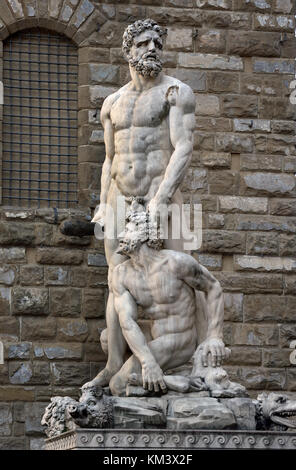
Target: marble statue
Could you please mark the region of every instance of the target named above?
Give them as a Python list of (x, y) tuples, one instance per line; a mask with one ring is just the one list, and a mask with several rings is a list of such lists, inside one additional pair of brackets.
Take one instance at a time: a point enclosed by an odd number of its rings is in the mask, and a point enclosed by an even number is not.
[(255, 401), (256, 409), (256, 430), (267, 430), (294, 431), (296, 428), (296, 401), (284, 394), (278, 393), (260, 393)]
[[(117, 210), (117, 196), (125, 197), (128, 210), (134, 197), (140, 198), (149, 214), (152, 225), (157, 223), (157, 214), (161, 206), (173, 203), (182, 206), (182, 197), (179, 187), (190, 162), (193, 146), (193, 132), (195, 125), (195, 97), (190, 87), (175, 78), (164, 75), (162, 71), (162, 50), (165, 31), (150, 18), (128, 26), (123, 36), (123, 53), (129, 64), (131, 81), (116, 92), (108, 96), (104, 101), (101, 112), (101, 119), (104, 129), (106, 156), (102, 169), (100, 205), (92, 221), (107, 229), (109, 224), (106, 218), (106, 206), (112, 207), (116, 217), (121, 217)], [(91, 383), (102, 386), (108, 385), (113, 376), (119, 372), (125, 361), (126, 340), (119, 322), (119, 317), (114, 306), (114, 294), (112, 282), (114, 268), (126, 260), (128, 256), (118, 252), (118, 234), (113, 238), (105, 237), (105, 251), (109, 269), (108, 279), (109, 295), (106, 310), (107, 329), (101, 335), (101, 344), (108, 344), (108, 358), (106, 366)], [(179, 251), (183, 250), (182, 240), (169, 237), (164, 242), (164, 248)]]

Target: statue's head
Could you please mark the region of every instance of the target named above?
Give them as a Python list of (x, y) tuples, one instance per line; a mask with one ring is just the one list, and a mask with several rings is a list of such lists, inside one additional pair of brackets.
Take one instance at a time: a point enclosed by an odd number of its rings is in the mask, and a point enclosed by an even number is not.
[(141, 75), (147, 78), (156, 78), (162, 69), (162, 60), (161, 62), (163, 44), (162, 37), (166, 34), (166, 30), (161, 28), (154, 20), (148, 18), (144, 20), (139, 20), (128, 26), (123, 35), (123, 40), (122, 49), (125, 57), (131, 66)]
[(157, 235), (157, 230), (151, 226), (149, 219), (149, 213), (145, 209), (143, 205), (135, 200), (131, 205), (131, 209), (128, 213), (126, 219), (127, 222), (124, 233), (119, 238), (119, 248), (116, 252), (120, 254), (129, 255), (137, 250), (142, 244), (146, 243), (151, 248), (159, 250), (163, 247), (163, 241)]

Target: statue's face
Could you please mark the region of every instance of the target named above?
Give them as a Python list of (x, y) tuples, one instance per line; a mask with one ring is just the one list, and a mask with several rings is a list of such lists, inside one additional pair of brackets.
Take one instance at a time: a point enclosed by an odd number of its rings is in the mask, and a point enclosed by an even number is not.
[(122, 237), (119, 236), (119, 250), (116, 252), (128, 255), (134, 251), (143, 243), (147, 240), (146, 229), (146, 223), (137, 223), (134, 221), (129, 221), (126, 225), (125, 231)]
[(162, 68), (162, 40), (157, 31), (151, 30), (144, 31), (134, 38), (133, 45), (130, 50), (129, 55), (129, 61), (130, 65), (136, 69), (138, 73), (148, 78), (148, 77), (155, 78), (160, 72)]

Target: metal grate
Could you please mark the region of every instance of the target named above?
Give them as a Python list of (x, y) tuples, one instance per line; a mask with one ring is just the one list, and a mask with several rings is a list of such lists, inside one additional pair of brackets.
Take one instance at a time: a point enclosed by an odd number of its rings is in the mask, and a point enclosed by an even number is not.
[(4, 43), (3, 58), (4, 68), (3, 72), (4, 94), (3, 125), (2, 204), (25, 207), (74, 207), (77, 203), (77, 115), (78, 59), (76, 46), (65, 37), (42, 29), (24, 30), (11, 36)]

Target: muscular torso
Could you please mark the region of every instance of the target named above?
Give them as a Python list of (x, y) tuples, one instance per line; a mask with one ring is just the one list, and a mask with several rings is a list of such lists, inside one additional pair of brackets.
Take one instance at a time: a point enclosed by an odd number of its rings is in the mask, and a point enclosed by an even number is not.
[(126, 287), (138, 305), (142, 306), (142, 311), (141, 318), (150, 320), (151, 326), (151, 335), (152, 339), (169, 334), (188, 333), (194, 341), (196, 335), (195, 326), (195, 311), (196, 307), (194, 290), (182, 280), (178, 279), (170, 264), (170, 262), (163, 249), (162, 255), (158, 254), (156, 260), (150, 264), (148, 270), (137, 270), (129, 259), (125, 264), (126, 273), (124, 277)]
[(114, 133), (114, 141), (115, 151), (112, 164), (111, 175), (121, 193), (125, 196), (148, 196), (148, 200), (154, 196), (163, 177), (173, 150), (170, 140), (169, 121), (170, 104), (167, 95), (168, 89), (180, 82), (173, 78), (164, 76), (160, 84), (142, 92), (134, 90), (128, 85), (119, 91), (111, 107), (110, 116)]

